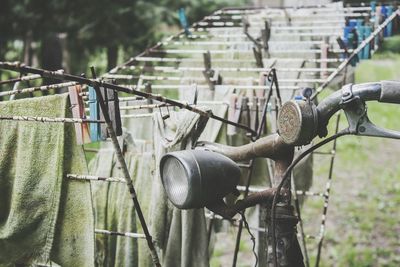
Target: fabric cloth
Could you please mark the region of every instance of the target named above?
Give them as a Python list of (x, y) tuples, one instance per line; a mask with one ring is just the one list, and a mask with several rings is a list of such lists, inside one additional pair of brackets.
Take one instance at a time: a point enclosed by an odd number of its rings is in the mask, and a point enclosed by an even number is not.
[[(168, 200), (162, 185), (159, 168), (159, 164), (157, 164), (156, 172), (157, 179), (154, 180), (152, 186), (153, 190), (152, 195), (153, 200), (151, 204), (151, 221), (153, 237), (162, 250), (162, 266), (171, 267), (189, 267), (194, 266), (198, 267), (209, 266), (207, 231), (204, 209), (180, 210), (174, 207)], [(197, 114), (185, 110), (171, 114), (171, 118), (165, 121), (161, 118), (160, 114), (156, 114), (155, 122), (156, 128), (154, 131), (154, 142), (155, 158), (157, 163), (165, 153), (176, 150), (190, 149), (203, 131), (208, 118), (201, 117)]]
[[(171, 117), (164, 121), (159, 113), (154, 115), (152, 129), (154, 141), (154, 151), (143, 152), (143, 145), (129, 142), (124, 155), (132, 178), (143, 213), (159, 253), (162, 266), (183, 266), (208, 266), (208, 247), (206, 225), (203, 209), (187, 211), (182, 211), (173, 207), (166, 197), (159, 174), (158, 163), (162, 155), (169, 151), (190, 148), (193, 141), (197, 139), (203, 130), (206, 121), (197, 114), (186, 111), (170, 113)], [(124, 183), (93, 182), (93, 197), (95, 205), (96, 228), (114, 231), (125, 232), (143, 233), (127, 189)], [(144, 267), (153, 265), (146, 241), (132, 238), (101, 235), (96, 235), (96, 266), (137, 266)], [(122, 173), (116, 162), (116, 158), (110, 144), (105, 144), (90, 164), (91, 175), (122, 177)], [(129, 135), (125, 139), (133, 140)]]
[[(100, 229), (123, 232), (143, 233), (140, 223), (136, 219), (136, 215), (130, 195), (125, 184), (121, 183), (93, 182), (93, 195), (95, 206), (96, 229)], [(120, 237), (105, 235), (96, 235), (96, 266), (152, 266), (151, 257), (145, 240), (139, 240), (135, 238)], [(130, 146), (128, 146), (125, 159), (134, 184), (143, 213), (147, 216), (150, 202), (150, 195), (145, 192), (149, 190), (155, 165), (152, 153), (138, 153)], [(116, 162), (115, 153), (110, 148), (102, 148), (89, 166), (93, 174), (108, 177), (122, 177), (122, 172)]]
[[(90, 187), (89, 182), (67, 180), (66, 173), (85, 174), (87, 170), (83, 150), (76, 144), (74, 128), (72, 124), (16, 121), (0, 121), (0, 266), (29, 265), (39, 263), (66, 266), (94, 266), (94, 226)], [(12, 101), (0, 103), (0, 116), (24, 116), (65, 117), (70, 116), (68, 94), (58, 95)]]

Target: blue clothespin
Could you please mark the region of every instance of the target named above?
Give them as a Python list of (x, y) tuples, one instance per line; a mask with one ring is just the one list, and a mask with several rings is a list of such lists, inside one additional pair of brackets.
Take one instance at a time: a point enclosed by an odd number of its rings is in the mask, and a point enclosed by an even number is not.
[(185, 10), (184, 8), (180, 8), (178, 12), (180, 23), (182, 27), (184, 30), (186, 36), (192, 35), (191, 34), (191, 32), (189, 30), (189, 24), (186, 15)]
[[(94, 88), (89, 86), (89, 99), (88, 104), (89, 102), (90, 119), (93, 120), (99, 120), (99, 109), (96, 92)], [(97, 142), (101, 140), (101, 128), (99, 123), (90, 123), (90, 137), (92, 142)]]
[[(384, 21), (385, 20), (386, 20), (388, 16), (388, 10), (386, 5), (382, 5), (381, 8), (381, 13)], [(388, 33), (387, 29), (389, 28), (385, 27), (383, 31), (384, 35), (384, 37), (388, 37)]]
[(351, 27), (349, 26), (345, 26), (343, 30), (343, 41), (348, 49), (349, 46), (349, 35), (351, 32)]
[(376, 1), (372, 1), (370, 2), (371, 12), (375, 13), (376, 11)]
[(349, 27), (352, 29), (356, 27), (358, 22), (357, 21), (356, 19), (350, 19), (349, 22)]
[[(393, 26), (392, 20), (391, 22), (389, 22), (385, 29), (385, 37), (388, 36), (392, 36), (392, 32)], [(387, 6), (387, 17), (390, 17), (393, 13), (393, 6)]]
[[(366, 59), (370, 59), (371, 57), (371, 50), (370, 43), (369, 43), (364, 47), (363, 52), (363, 58)], [(372, 31), (371, 27), (369, 26), (364, 26), (364, 39), (366, 39), (371, 35)]]
[[(358, 41), (357, 39), (358, 47), (361, 44), (364, 39), (364, 27), (362, 26), (363, 22), (363, 20), (362, 19), (358, 19), (357, 22), (356, 31), (357, 29)], [(361, 61), (361, 59), (364, 59), (363, 51), (361, 51), (358, 53), (358, 57)]]
[[(352, 32), (348, 34), (348, 46), (346, 47), (353, 49), (354, 49), (354, 42), (355, 34)], [(359, 61), (358, 56), (352, 59), (350, 63), (351, 63), (351, 66), (355, 67), (358, 61)]]

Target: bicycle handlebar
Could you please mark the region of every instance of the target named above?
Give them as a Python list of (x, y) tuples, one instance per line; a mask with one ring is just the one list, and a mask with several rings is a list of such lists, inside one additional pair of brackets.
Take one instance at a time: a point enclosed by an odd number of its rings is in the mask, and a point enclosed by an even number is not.
[(378, 101), (380, 102), (387, 103), (391, 103), (400, 104), (400, 81), (382, 81), (381, 84), (381, 92), (380, 97)]
[[(352, 86), (352, 92), (354, 97), (358, 97), (365, 101), (377, 101), (385, 103), (395, 103), (400, 104), (400, 81), (383, 81), (376, 83), (365, 83)], [(343, 89), (332, 94), (322, 101), (317, 107), (318, 114), (320, 119), (324, 121), (328, 119), (337, 111), (341, 108), (340, 104), (342, 100), (343, 94)]]
[(318, 135), (321, 137), (327, 136), (326, 127), (330, 118), (335, 113), (342, 108), (345, 103), (346, 105), (346, 99), (350, 100), (353, 99), (360, 99), (364, 101), (378, 101), (384, 103), (393, 103), (400, 104), (400, 81), (383, 81), (375, 83), (366, 83), (355, 85), (346, 85), (340, 90), (332, 94), (323, 100), (316, 108), (318, 116)]
[[(242, 161), (257, 157), (265, 157), (273, 159), (283, 158), (290, 153), (290, 147), (297, 145), (304, 145), (310, 143), (313, 138), (317, 135), (323, 137), (327, 135), (327, 131), (326, 127), (330, 118), (338, 111), (354, 100), (357, 99), (364, 101), (378, 101), (384, 103), (395, 103), (400, 104), (400, 81), (383, 81), (374, 83), (366, 83), (354, 85), (346, 85), (340, 90), (325, 98), (316, 108), (313, 104), (306, 101), (289, 101), (284, 104), (279, 115), (278, 122), (279, 136), (275, 134), (261, 138), (255, 142), (246, 145), (235, 147), (206, 142), (197, 143), (199, 147), (223, 154), (235, 161)], [(390, 136), (379, 135), (379, 136), (390, 137)]]

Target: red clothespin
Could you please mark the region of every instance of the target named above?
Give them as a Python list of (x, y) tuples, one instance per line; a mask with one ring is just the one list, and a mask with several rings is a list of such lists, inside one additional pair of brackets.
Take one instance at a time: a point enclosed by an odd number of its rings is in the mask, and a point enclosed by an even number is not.
[[(86, 119), (84, 103), (82, 97), (82, 89), (81, 85), (76, 85), (68, 88), (69, 93), (72, 112), (73, 118), (82, 119)], [(75, 128), (77, 144), (81, 145), (92, 142), (91, 141), (89, 131), (89, 127), (88, 123), (75, 123), (74, 126)]]
[(326, 60), (328, 59), (329, 47), (329, 43), (326, 37), (321, 45), (321, 58), (322, 60), (320, 64), (321, 72), (321, 78), (325, 79), (328, 77), (328, 73), (326, 70), (328, 67), (328, 63)]

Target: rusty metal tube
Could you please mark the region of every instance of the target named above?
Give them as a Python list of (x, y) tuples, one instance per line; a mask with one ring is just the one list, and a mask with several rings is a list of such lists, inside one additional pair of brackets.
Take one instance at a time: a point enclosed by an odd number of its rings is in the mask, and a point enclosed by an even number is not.
[(259, 139), (255, 142), (240, 146), (235, 147), (231, 146), (208, 142), (199, 142), (196, 149), (202, 149), (211, 151), (222, 154), (226, 156), (235, 161), (244, 161), (252, 159), (258, 157), (262, 157), (269, 158), (275, 160), (283, 159), (287, 159), (288, 154), (293, 150), (293, 147), (284, 143), (281, 137), (277, 134), (272, 134), (265, 137)]
[[(211, 204), (213, 205), (208, 205), (207, 208), (215, 213), (220, 215), (225, 218), (229, 219), (238, 213), (243, 211), (248, 208), (256, 205), (262, 203), (266, 203), (269, 207), (272, 203), (273, 198), (277, 188), (270, 188), (260, 192), (254, 193), (241, 200), (238, 200), (234, 205), (228, 206), (222, 200), (219, 202)], [(278, 199), (285, 198), (290, 194), (288, 190), (282, 189)]]

